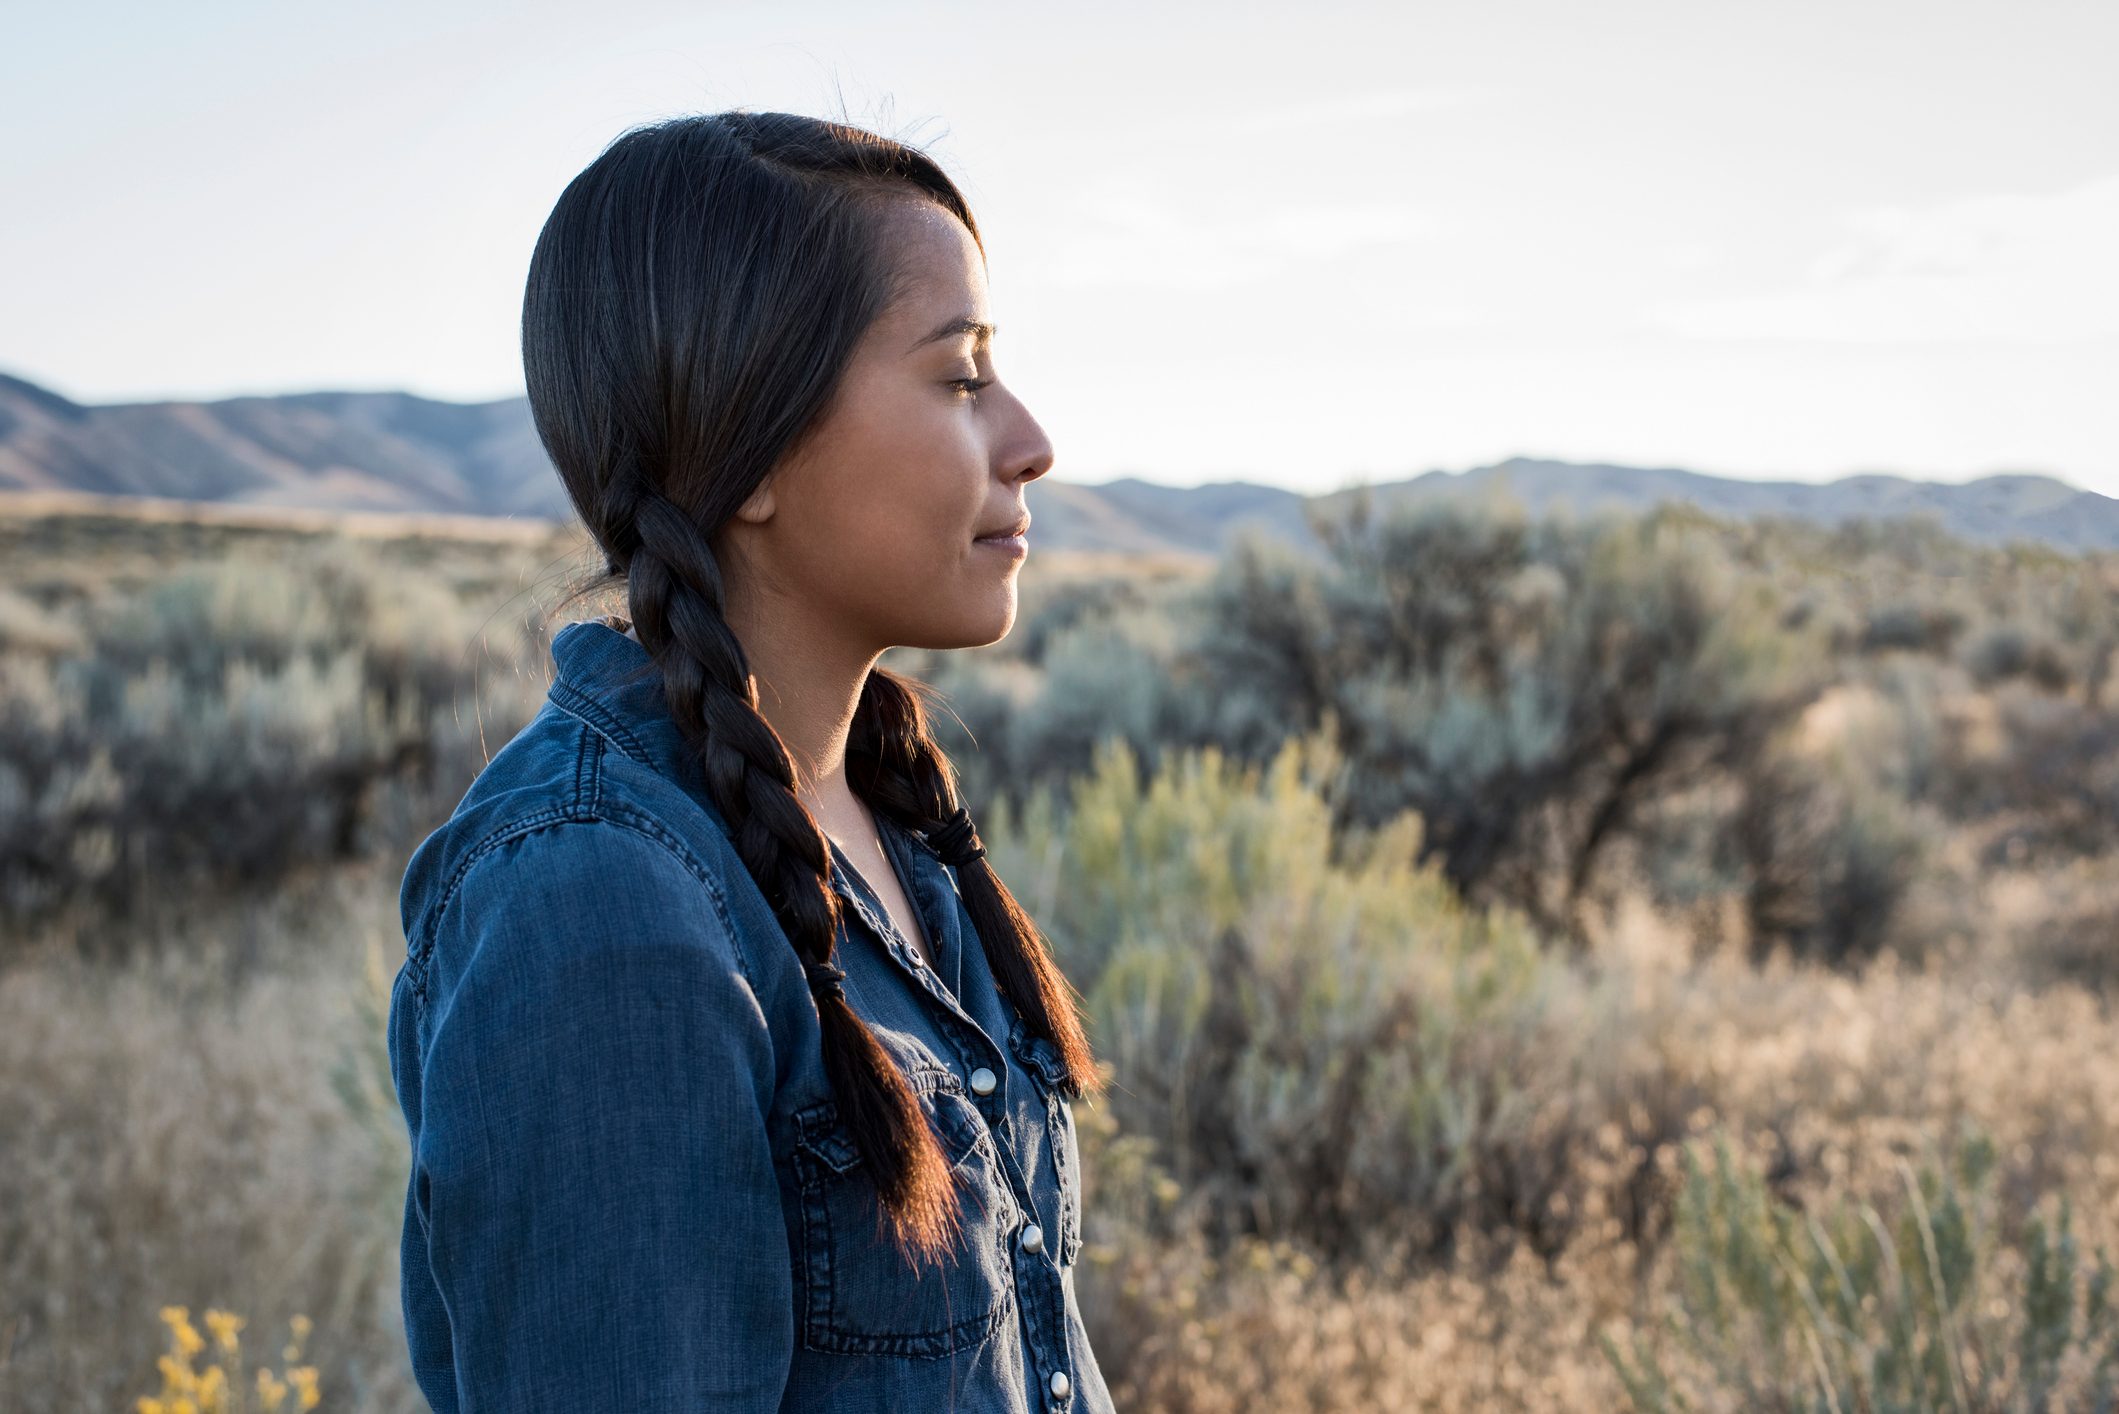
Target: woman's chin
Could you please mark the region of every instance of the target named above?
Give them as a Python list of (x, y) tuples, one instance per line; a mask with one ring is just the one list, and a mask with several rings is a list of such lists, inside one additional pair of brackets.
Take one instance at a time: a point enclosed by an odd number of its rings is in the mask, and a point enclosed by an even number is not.
[(948, 610), (924, 616), (916, 625), (901, 624), (886, 640), (901, 647), (938, 651), (988, 646), (1001, 640), (1011, 631), (1017, 616), (1016, 597), (1012, 581), (1003, 592), (997, 594), (988, 589), (970, 602), (961, 602)]
[(965, 605), (963, 611), (951, 616), (950, 622), (933, 636), (937, 641), (926, 645), (937, 648), (971, 648), (987, 646), (1003, 639), (1011, 630), (1017, 617), (1017, 598), (1013, 575), (997, 593), (990, 588)]
[(980, 625), (973, 629), (962, 646), (969, 647), (983, 647), (997, 642), (1006, 637), (1011, 630), (1017, 616), (1015, 595), (1011, 584), (1005, 605), (986, 616)]

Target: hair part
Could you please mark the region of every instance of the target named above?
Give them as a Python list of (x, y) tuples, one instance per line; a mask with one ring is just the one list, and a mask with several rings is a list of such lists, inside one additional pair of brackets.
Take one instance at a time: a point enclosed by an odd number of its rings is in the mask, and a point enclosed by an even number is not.
[[(522, 349), (533, 422), (578, 514), (603, 553), (606, 567), (568, 600), (622, 582), (636, 633), (660, 672), (666, 700), (745, 866), (771, 905), (805, 969), (830, 967), (841, 917), (828, 838), (797, 795), (794, 757), (759, 709), (758, 685), (726, 614), (719, 530), (823, 418), (862, 337), (902, 290), (884, 206), (890, 201), (931, 200), (955, 216), (985, 251), (967, 202), (938, 164), (914, 147), (848, 124), (796, 114), (735, 110), (640, 125), (619, 135), (565, 188), (534, 245), (523, 308)], [(956, 1235), (960, 1212), (946, 1158), (908, 1079), (840, 990), (816, 991), (825, 1067), (840, 1117), (863, 1158), (901, 1246), (914, 1257), (940, 1256)], [(866, 677), (847, 746), (848, 785), (878, 814), (924, 837), (959, 810), (955, 769), (929, 732), (925, 684), (876, 666)], [(1075, 997), (1036, 927), (984, 857), (957, 866), (960, 890), (1001, 993), (1060, 1055), (1073, 1097), (1102, 1090)]]

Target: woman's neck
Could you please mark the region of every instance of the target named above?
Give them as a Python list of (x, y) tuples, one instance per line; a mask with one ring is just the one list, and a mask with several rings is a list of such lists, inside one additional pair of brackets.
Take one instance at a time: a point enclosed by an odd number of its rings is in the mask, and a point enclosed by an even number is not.
[[(808, 713), (767, 711), (768, 704), (777, 705), (778, 693), (771, 687), (771, 678), (761, 678), (761, 711), (797, 758), (800, 785), (795, 794), (832, 837), (841, 841), (866, 839), (873, 846), (869, 852), (881, 854), (869, 810), (853, 793), (844, 775), (844, 741), (850, 722), (851, 706), (842, 720), (823, 725), (806, 720)], [(638, 632), (626, 617), (609, 613), (600, 621), (639, 644)], [(818, 754), (802, 752), (802, 743), (821, 734), (826, 746), (822, 758), (830, 769), (818, 771)]]

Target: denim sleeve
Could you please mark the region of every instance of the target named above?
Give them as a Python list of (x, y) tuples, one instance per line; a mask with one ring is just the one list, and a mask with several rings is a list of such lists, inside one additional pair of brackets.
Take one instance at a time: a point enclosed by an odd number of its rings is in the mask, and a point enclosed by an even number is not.
[(777, 1073), (765, 1020), (706, 885), (676, 851), (622, 823), (591, 819), (541, 828), (497, 846), (472, 865), (444, 913), (435, 948), (454, 951), (454, 984), (437, 996), (422, 1067), (422, 1122), (414, 1165), (427, 1190), (429, 1264), (447, 1313), (463, 1414), (562, 1408), (768, 1410), (780, 1404), (794, 1343), (791, 1264), (767, 1127)]

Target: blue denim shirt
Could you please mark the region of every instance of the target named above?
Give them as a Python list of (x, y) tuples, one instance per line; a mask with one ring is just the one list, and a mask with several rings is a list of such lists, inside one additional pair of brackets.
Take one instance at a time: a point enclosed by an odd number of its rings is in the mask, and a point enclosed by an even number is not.
[(1082, 1240), (1080, 1151), (1055, 1047), (1030, 1033), (999, 993), (950, 868), (916, 835), (877, 816), (886, 851), (933, 944), (936, 966), (925, 966), (841, 853), (844, 991), (903, 1069), (933, 1121), (960, 1181), (962, 1237), (943, 1265), (908, 1266), (878, 1224), (879, 1206), (824, 1074), (818, 1016), (799, 960), (692, 766), (645, 649), (605, 622), (567, 623), (553, 638), (555, 678), (537, 716), (491, 758), (452, 815), (410, 857), (400, 900), (408, 953), (395, 981), (388, 1026), (393, 1076), (413, 1144), (403, 1228), (402, 1302), (414, 1373), (436, 1411), (962, 1410), (982, 1414), (1103, 1414), (1113, 1408), (1078, 1312), (1073, 1278)]

